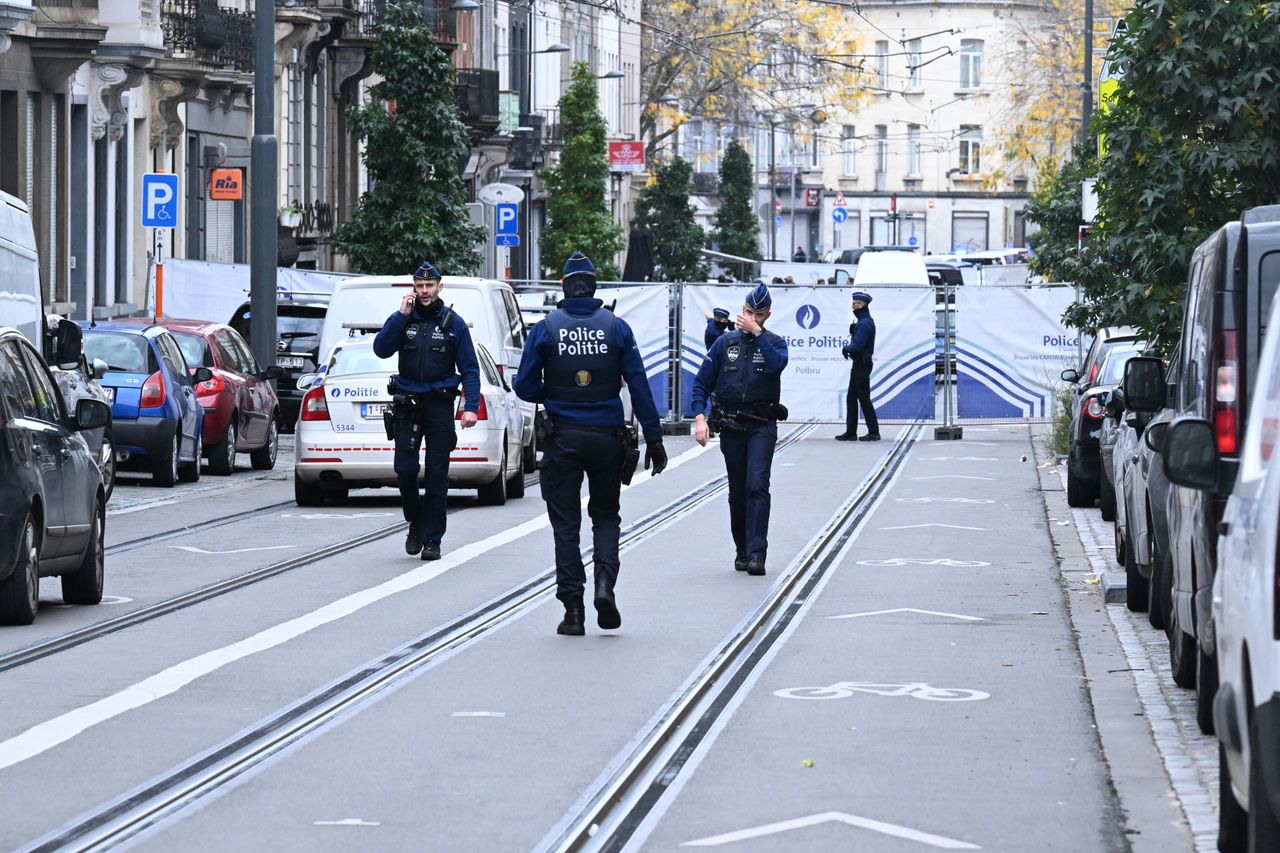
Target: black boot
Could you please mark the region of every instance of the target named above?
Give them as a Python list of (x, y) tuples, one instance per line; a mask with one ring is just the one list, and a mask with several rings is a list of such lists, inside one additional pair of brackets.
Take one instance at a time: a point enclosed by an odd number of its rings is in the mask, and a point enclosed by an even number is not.
[(621, 626), (621, 617), (616, 605), (612, 579), (604, 576), (597, 576), (595, 583), (595, 595), (594, 604), (597, 611), (597, 621), (600, 628), (608, 630), (616, 629)]
[(748, 575), (757, 576), (762, 576), (766, 574), (764, 559), (763, 557), (750, 557), (747, 562), (746, 571)]
[(575, 636), (581, 636), (585, 634), (585, 608), (581, 601), (576, 602), (565, 602), (565, 616), (557, 628), (557, 634)]
[(870, 433), (857, 439), (858, 441), (863, 442), (868, 442), (879, 441), (882, 439), (878, 433)]
[(417, 555), (422, 549), (422, 543), (419, 537), (419, 532), (418, 525), (411, 523), (408, 528), (407, 537), (405, 543), (405, 549), (407, 554), (412, 555)]
[(422, 546), (421, 556), (421, 560), (426, 561), (439, 560), (441, 557), (441, 544), (437, 541), (429, 540)]
[(747, 571), (749, 562), (747, 557), (743, 552), (738, 552), (735, 557), (734, 564), (735, 571)]
[(836, 441), (852, 441), (857, 440), (856, 433), (846, 431), (846, 432), (839, 434), (834, 437)]

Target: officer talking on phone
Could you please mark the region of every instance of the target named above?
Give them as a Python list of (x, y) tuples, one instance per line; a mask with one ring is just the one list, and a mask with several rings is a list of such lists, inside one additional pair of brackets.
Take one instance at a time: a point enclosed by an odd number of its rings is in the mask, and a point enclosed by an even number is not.
[(632, 329), (595, 299), (596, 275), (592, 262), (579, 251), (566, 261), (561, 282), (564, 297), (553, 312), (533, 327), (526, 342), (514, 389), (521, 399), (545, 405), (539, 483), (553, 529), (558, 597), (566, 611), (556, 633), (577, 636), (585, 634), (585, 570), (580, 551), (581, 489), (584, 475), (589, 483), (588, 513), (593, 524), (594, 600), (599, 628), (616, 630), (622, 623), (613, 591), (619, 574), (620, 492), (622, 482), (630, 482), (638, 457), (620, 398), (624, 378), (646, 442), (645, 468), (657, 475), (667, 466), (661, 423)]
[[(442, 276), (430, 262), (424, 261), (413, 275), (413, 291), (405, 295), (397, 312), (392, 314), (374, 339), (373, 351), (384, 359), (398, 352), (398, 371), (388, 383), (393, 397), (388, 429), (395, 441), (394, 466), (401, 494), (404, 516), (409, 525), (405, 546), (408, 555), (421, 554), (421, 560), (439, 560), (445, 531), (449, 457), (456, 445), (455, 413), (459, 384), (464, 398), (463, 410), (458, 417), (464, 429), (476, 425), (481, 391), (478, 361), (466, 322), (441, 301)], [(419, 453), (425, 444), (425, 489), (420, 497), (418, 489)]]

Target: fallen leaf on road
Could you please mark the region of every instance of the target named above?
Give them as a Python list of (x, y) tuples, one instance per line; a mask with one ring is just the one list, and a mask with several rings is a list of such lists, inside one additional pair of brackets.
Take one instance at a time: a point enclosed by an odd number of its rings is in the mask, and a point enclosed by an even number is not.
[(806, 759), (801, 762), (802, 766), (811, 768), (815, 766), (813, 760)]

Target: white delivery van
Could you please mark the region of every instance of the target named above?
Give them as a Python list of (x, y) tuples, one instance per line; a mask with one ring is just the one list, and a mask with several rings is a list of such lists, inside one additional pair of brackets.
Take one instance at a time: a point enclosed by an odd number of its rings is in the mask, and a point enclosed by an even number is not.
[[(493, 358), (505, 383), (510, 387), (518, 370), (526, 337), (524, 323), (512, 288), (505, 282), (474, 277), (444, 276), (440, 299), (466, 321), (475, 343), (484, 345)], [(364, 276), (338, 281), (331, 296), (320, 339), (319, 352), (328, 354), (334, 344), (344, 338), (376, 333), (392, 313), (398, 310), (402, 297), (412, 289), (412, 276)], [(531, 473), (536, 468), (534, 431), (535, 405), (521, 401), (523, 419), (522, 452), (524, 471)]]
[(0, 191), (0, 325), (16, 328), (41, 352), (45, 352), (44, 339), (45, 331), (36, 240), (28, 208), (24, 201)]
[(878, 251), (863, 254), (859, 259), (854, 278), (853, 285), (858, 288), (878, 286), (930, 286), (929, 278), (924, 258), (915, 252), (895, 251)]

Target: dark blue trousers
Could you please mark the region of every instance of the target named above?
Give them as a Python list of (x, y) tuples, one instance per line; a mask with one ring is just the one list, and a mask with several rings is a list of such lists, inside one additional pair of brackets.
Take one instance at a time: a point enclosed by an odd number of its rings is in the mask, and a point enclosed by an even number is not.
[(556, 423), (553, 433), (544, 444), (543, 456), (539, 464), (541, 493), (546, 503), (554, 538), (557, 586), (557, 598), (563, 602), (582, 602), (586, 578), (580, 549), (581, 507), (581, 488), (585, 476), (589, 486), (588, 514), (592, 522), (594, 571), (597, 578), (604, 577), (616, 582), (619, 570), (621, 468), (625, 452), (624, 442), (617, 429), (594, 429)]
[(750, 425), (742, 430), (724, 429), (720, 434), (720, 447), (725, 460), (728, 478), (728, 499), (730, 510), (731, 529), (737, 552), (749, 558), (758, 557), (763, 561), (767, 555), (767, 540), (771, 499), (769, 490), (772, 459), (777, 441), (777, 422)]
[[(394, 467), (401, 496), (404, 517), (407, 522), (418, 525), (420, 540), (440, 542), (445, 534), (449, 458), (457, 443), (455, 424), (455, 401), (451, 399), (421, 401), (415, 404), (413, 418), (396, 420)], [(421, 448), (425, 445), (424, 489), (420, 497), (418, 483)]]
[(856, 363), (852, 364), (846, 402), (847, 406), (846, 431), (851, 435), (856, 434), (858, 422), (858, 409), (861, 407), (863, 417), (867, 425), (867, 434), (878, 435), (878, 419), (871, 398), (871, 378), (872, 364)]

